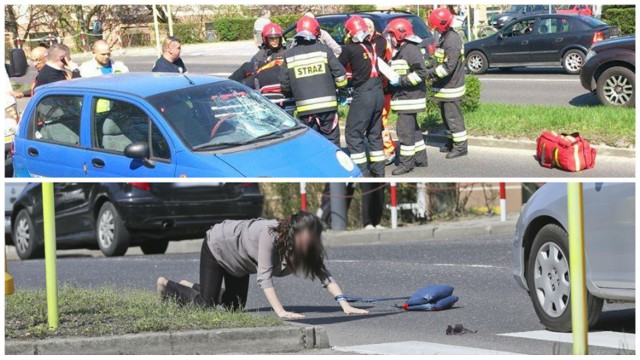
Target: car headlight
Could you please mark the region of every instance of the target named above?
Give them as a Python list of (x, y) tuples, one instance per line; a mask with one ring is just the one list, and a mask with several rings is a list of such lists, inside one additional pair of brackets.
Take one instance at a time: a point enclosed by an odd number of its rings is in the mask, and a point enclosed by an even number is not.
[(508, 16), (503, 16), (499, 18), (498, 21), (506, 21), (508, 18)]
[(584, 62), (586, 63), (588, 61), (597, 54), (594, 50), (589, 50), (589, 51), (586, 56)]
[(349, 172), (351, 172), (355, 169), (355, 165), (349, 156), (341, 150), (337, 150), (339, 151), (336, 151), (336, 156), (337, 160), (342, 167)]

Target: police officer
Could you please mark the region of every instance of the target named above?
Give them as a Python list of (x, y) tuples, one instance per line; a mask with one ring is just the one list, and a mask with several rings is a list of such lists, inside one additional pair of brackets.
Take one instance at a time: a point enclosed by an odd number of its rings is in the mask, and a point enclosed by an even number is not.
[(414, 35), (411, 23), (403, 18), (390, 21), (384, 32), (395, 49), (390, 66), (399, 77), (390, 82), (392, 90), (391, 110), (398, 114), (396, 129), (400, 143), (400, 164), (391, 174), (400, 175), (411, 172), (416, 166), (424, 167), (428, 166), (426, 148), (417, 120), (417, 114), (426, 110), (426, 90), (425, 81), (427, 73), (424, 56), (419, 46), (423, 40)]
[(450, 26), (455, 16), (446, 8), (440, 8), (433, 11), (429, 16), (429, 26), (441, 34), (434, 56), (436, 65), (428, 70), (428, 77), (433, 80), (432, 87), (435, 97), (439, 102), (441, 114), (447, 130), (448, 141), (439, 151), (447, 153), (446, 159), (452, 159), (468, 155), (467, 133), (461, 108), (461, 101), (466, 91), (465, 84), (464, 53), (463, 40)]
[[(384, 166), (385, 158), (382, 141), (382, 125), (381, 121), (384, 104), (384, 97), (382, 85), (382, 80), (377, 67), (377, 54), (375, 46), (370, 42), (370, 34), (362, 17), (355, 15), (346, 20), (345, 26), (350, 40), (344, 47), (338, 59), (340, 63), (352, 71), (352, 84), (354, 91), (346, 122), (346, 139), (348, 151), (352, 160), (358, 165), (364, 176), (384, 177)], [(365, 148), (365, 136), (368, 141), (369, 156), (368, 160)]]
[(286, 51), (284, 55), (284, 62), (279, 75), (282, 93), (295, 99), (297, 113), (299, 118), (310, 127), (319, 132), (336, 145), (340, 146), (340, 136), (337, 111), (338, 107), (337, 88), (347, 86), (346, 70), (340, 63), (328, 46), (317, 42), (320, 32), (320, 26), (316, 19), (305, 16), (298, 20), (296, 27), (296, 46)]
[(282, 37), (283, 33), (281, 27), (274, 23), (269, 23), (263, 27), (262, 34), (262, 44), (258, 52), (254, 55), (250, 61), (245, 63), (230, 76), (229, 79), (240, 82), (257, 90), (277, 85), (279, 92), (279, 79), (280, 67), (284, 62), (285, 47)]

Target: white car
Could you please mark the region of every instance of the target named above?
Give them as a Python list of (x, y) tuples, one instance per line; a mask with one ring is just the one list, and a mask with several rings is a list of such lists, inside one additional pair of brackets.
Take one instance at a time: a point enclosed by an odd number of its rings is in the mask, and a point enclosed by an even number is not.
[[(549, 330), (566, 332), (571, 330), (570, 284), (567, 224), (567, 183), (550, 183), (541, 187), (523, 207), (518, 223), (513, 244), (514, 276), (518, 284), (529, 293), (535, 310), (543, 325)], [(587, 301), (589, 325), (594, 326), (601, 312), (604, 300), (619, 302), (635, 302), (635, 185), (631, 183), (584, 183), (583, 188), (586, 271)]]

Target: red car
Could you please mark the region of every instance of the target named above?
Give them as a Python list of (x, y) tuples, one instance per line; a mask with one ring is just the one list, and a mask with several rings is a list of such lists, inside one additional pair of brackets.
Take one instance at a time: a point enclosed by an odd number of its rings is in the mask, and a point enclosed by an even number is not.
[(561, 5), (556, 7), (556, 13), (561, 14), (571, 14), (589, 16), (593, 16), (593, 12), (591, 7), (588, 5)]

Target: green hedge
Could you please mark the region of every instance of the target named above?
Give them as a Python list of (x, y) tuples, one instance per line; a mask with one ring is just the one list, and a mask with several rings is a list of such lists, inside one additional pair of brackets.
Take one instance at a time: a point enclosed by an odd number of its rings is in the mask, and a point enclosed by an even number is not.
[[(214, 22), (214, 28), (218, 37), (218, 40), (223, 41), (229, 41), (248, 40), (253, 38), (253, 25), (256, 19), (250, 18), (228, 18), (217, 18)], [(299, 17), (298, 15), (282, 15), (278, 16), (272, 16), (271, 21), (281, 26), (284, 31), (288, 27), (296, 23)]]
[(626, 35), (631, 34), (635, 34), (635, 6), (631, 7), (623, 7), (625, 8), (611, 7), (605, 8), (602, 15), (602, 20), (608, 24), (618, 26), (621, 30), (622, 34)]

